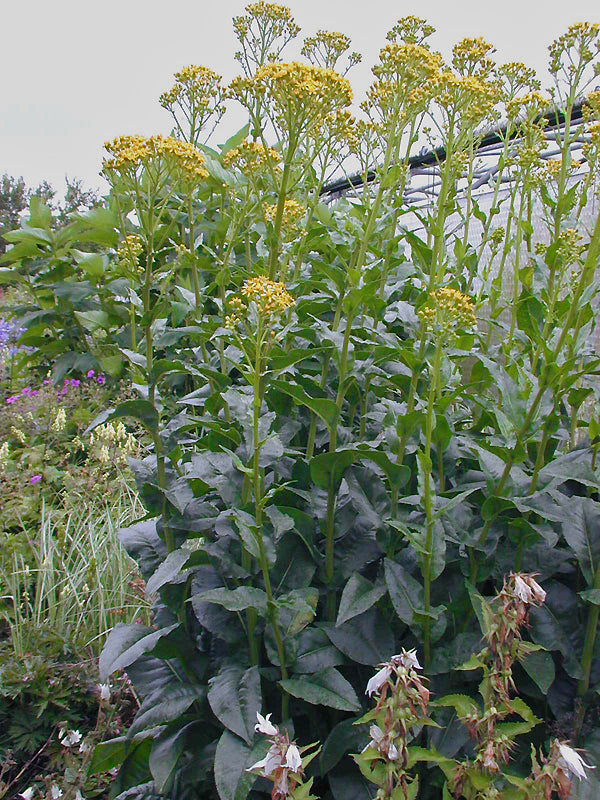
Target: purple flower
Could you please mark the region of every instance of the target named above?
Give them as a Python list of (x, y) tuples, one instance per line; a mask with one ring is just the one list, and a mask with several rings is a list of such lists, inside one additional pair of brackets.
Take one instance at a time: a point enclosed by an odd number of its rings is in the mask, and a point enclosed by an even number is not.
[(37, 484), (42, 481), (42, 475), (38, 474), (31, 476), (30, 481), (31, 485), (33, 485)]
[(13, 404), (19, 399), (18, 396), (14, 396), (6, 398), (6, 403), (10, 405)]
[(91, 369), (87, 372), (86, 376), (88, 379), (93, 377), (95, 375), (95, 371), (92, 369)]
[(79, 379), (71, 379), (71, 385), (77, 387), (79, 387), (81, 382)]
[(98, 376), (97, 381), (97, 382), (99, 385), (103, 385), (105, 382), (105, 378), (103, 374), (102, 374)]
[(48, 379), (44, 379), (43, 381), (43, 385), (45, 386), (50, 384), (50, 380)]
[(37, 389), (31, 392), (31, 396), (37, 396), (39, 392)]

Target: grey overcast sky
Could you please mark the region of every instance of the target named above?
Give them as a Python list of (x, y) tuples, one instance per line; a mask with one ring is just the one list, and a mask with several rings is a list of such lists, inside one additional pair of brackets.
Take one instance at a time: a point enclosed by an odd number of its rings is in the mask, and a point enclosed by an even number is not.
[[(190, 62), (209, 66), (229, 80), (238, 72), (233, 54), (237, 48), (230, 18), (243, 12), (246, 3), (239, 0), (0, 0), (2, 39), (0, 46), (0, 172), (24, 177), (29, 186), (46, 179), (62, 190), (65, 176), (82, 178), (88, 187), (105, 188), (99, 174), (103, 141), (124, 133), (170, 133), (171, 116), (157, 104), (160, 93), (171, 86), (173, 73)], [(480, 0), (366, 0), (289, 0), (288, 4), (302, 30), (298, 42), (290, 47), (289, 59), (297, 55), (303, 37), (322, 29), (340, 31), (352, 38), (352, 48), (363, 54), (363, 62), (349, 74), (358, 101), (370, 82), (370, 69), (385, 41), (385, 35), (399, 17), (412, 13), (424, 17), (437, 28), (431, 44), (447, 58), (454, 43), (466, 36), (482, 36), (496, 46), (498, 62), (518, 60), (535, 67), (544, 85), (549, 81), (546, 70), (548, 44), (574, 21), (600, 21), (599, 0), (500, 0), (485, 3)], [(221, 124), (219, 142), (246, 122), (240, 109), (229, 111)]]

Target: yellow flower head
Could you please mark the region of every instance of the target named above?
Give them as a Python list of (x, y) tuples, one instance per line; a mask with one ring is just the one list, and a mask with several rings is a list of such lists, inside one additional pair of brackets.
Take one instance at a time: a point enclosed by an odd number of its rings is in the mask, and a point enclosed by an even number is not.
[(449, 288), (441, 288), (430, 293), (427, 303), (419, 309), (418, 313), (428, 330), (440, 333), (451, 333), (459, 328), (472, 328), (476, 326), (475, 308), (472, 300), (468, 296), (457, 290)]
[(426, 22), (426, 20), (415, 16), (410, 15), (399, 19), (396, 25), (388, 32), (387, 37), (388, 41), (394, 41), (398, 40), (404, 43), (420, 45), (430, 36), (435, 32), (435, 28)]
[(294, 304), (294, 299), (287, 291), (284, 283), (272, 281), (264, 276), (256, 276), (246, 281), (241, 290), (241, 295), (249, 301), (253, 301), (257, 306), (259, 314), (265, 316), (269, 316), (275, 314), (279, 315), (283, 313)]
[[(549, 71), (556, 75), (561, 69), (569, 75), (573, 75), (576, 69), (575, 64), (579, 61), (584, 64), (591, 62), (600, 52), (600, 42), (598, 38), (600, 31), (600, 26), (595, 23), (581, 22), (570, 25), (566, 32), (557, 38), (549, 47), (550, 58)], [(597, 75), (599, 70), (595, 70)]]
[(139, 257), (143, 250), (143, 243), (141, 237), (135, 234), (129, 234), (121, 243), (117, 250), (117, 255), (118, 263), (126, 269), (134, 273), (144, 270), (139, 265)]
[[(305, 207), (293, 199), (287, 199), (284, 203), (282, 218), (282, 227), (289, 230), (296, 230), (298, 222), (305, 213)], [(267, 221), (274, 222), (276, 218), (277, 208), (277, 204), (264, 204), (263, 209), (265, 217)]]
[(281, 160), (280, 154), (274, 149), (270, 147), (265, 147), (261, 142), (251, 142), (245, 141), (238, 146), (227, 152), (223, 158), (223, 164), (228, 168), (235, 166), (239, 168), (244, 174), (249, 175), (260, 171), (270, 164), (274, 166)]
[(271, 106), (280, 126), (287, 128), (306, 129), (318, 124), (328, 114), (339, 108), (347, 107), (352, 102), (352, 91), (348, 81), (332, 69), (295, 62), (290, 63), (269, 63), (260, 67), (252, 78), (237, 77), (231, 84), (232, 94), (243, 104), (253, 108), (257, 97)]
[(547, 109), (549, 105), (549, 101), (540, 91), (533, 91), (526, 94), (515, 96), (507, 100), (506, 105), (507, 116), (510, 121), (519, 118), (524, 118), (532, 121), (541, 116)]
[[(335, 70), (336, 64), (341, 56), (349, 47), (351, 41), (349, 37), (341, 33), (319, 30), (315, 35), (306, 39), (301, 52), (312, 64)], [(350, 56), (350, 67), (362, 60), (360, 54), (353, 52)]]
[(492, 119), (494, 115), (494, 107), (500, 98), (499, 88), (495, 84), (471, 75), (457, 75), (449, 71), (444, 71), (433, 77), (431, 82), (436, 102), (448, 115), (459, 114), (464, 125), (474, 127), (486, 120)]
[(495, 52), (495, 48), (489, 43), (480, 37), (475, 38), (465, 38), (453, 47), (453, 55), (452, 64), (459, 74), (466, 75), (473, 75), (485, 79), (489, 78), (494, 68), (494, 61), (489, 57)]
[(152, 165), (159, 167), (165, 167), (170, 171), (175, 171), (185, 180), (196, 180), (208, 177), (208, 172), (204, 166), (205, 161), (202, 153), (190, 144), (171, 137), (165, 137), (158, 135), (147, 137), (135, 135), (131, 136), (120, 136), (109, 142), (105, 142), (105, 148), (112, 157), (103, 162), (104, 170), (108, 173), (115, 172), (132, 176), (140, 167)]

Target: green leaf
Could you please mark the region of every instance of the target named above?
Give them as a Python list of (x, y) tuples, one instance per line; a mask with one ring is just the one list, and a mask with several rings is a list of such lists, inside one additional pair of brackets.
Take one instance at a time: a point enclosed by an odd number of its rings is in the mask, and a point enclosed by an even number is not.
[(184, 725), (178, 724), (168, 727), (155, 738), (149, 758), (149, 766), (157, 791), (161, 794), (166, 793), (167, 789), (171, 784), (178, 761), (185, 747), (187, 733), (198, 723), (192, 722)]
[(161, 587), (170, 582), (181, 573), (182, 568), (190, 558), (191, 554), (190, 550), (180, 548), (171, 552), (147, 581), (145, 591), (146, 597), (157, 592)]
[(82, 267), (88, 276), (94, 280), (100, 278), (104, 273), (108, 265), (108, 257), (99, 253), (88, 253), (73, 249), (72, 253), (77, 264)]
[(252, 742), (254, 737), (254, 727), (257, 719), (256, 715), (261, 709), (262, 704), (259, 667), (253, 667), (246, 670), (236, 666), (224, 668), (214, 677), (209, 681), (208, 701), (214, 714), (225, 727), (246, 741), (249, 746)]
[(120, 765), (125, 759), (129, 751), (131, 743), (129, 739), (125, 736), (121, 736), (113, 739), (98, 743), (95, 747), (89, 767), (89, 774), (92, 775), (110, 770)]
[(567, 542), (575, 554), (585, 578), (589, 586), (593, 585), (596, 570), (600, 567), (600, 503), (586, 497), (572, 497), (569, 504), (570, 514), (563, 522), (562, 531)]
[(354, 719), (349, 719), (340, 722), (332, 728), (323, 746), (320, 758), (321, 775), (325, 775), (337, 765), (343, 756), (351, 752), (361, 752), (370, 739), (365, 728), (354, 724)]
[(309, 395), (299, 386), (282, 381), (276, 380), (270, 381), (270, 387), (291, 396), (299, 404), (305, 406), (322, 419), (330, 430), (337, 423), (338, 415), (338, 408), (334, 401), (325, 398), (313, 397)]
[(473, 699), (466, 695), (462, 694), (450, 694), (437, 699), (431, 702), (431, 705), (435, 707), (449, 707), (453, 708), (460, 719), (464, 719), (470, 716), (480, 716), (480, 709), (478, 705)]
[(341, 448), (332, 453), (325, 453), (319, 454), (311, 459), (310, 466), (312, 480), (322, 488), (329, 488), (329, 481), (332, 480), (334, 489), (339, 487), (345, 471), (353, 464), (364, 459), (372, 461), (384, 471), (392, 486), (399, 488), (405, 484), (410, 477), (410, 469), (404, 465), (399, 465), (392, 462), (384, 452), (365, 446), (357, 446), (355, 447)]
[(360, 711), (361, 707), (352, 685), (333, 666), (316, 674), (308, 676), (301, 676), (280, 681), (281, 687), (290, 694), (307, 702), (316, 705), (321, 705), (343, 711)]
[(248, 135), (250, 128), (250, 123), (248, 122), (243, 127), (230, 137), (226, 141), (223, 145), (218, 145), (221, 151), (221, 155), (223, 156), (243, 142)]
[(261, 759), (268, 747), (268, 743), (262, 739), (253, 750), (240, 738), (226, 730), (222, 735), (217, 745), (214, 762), (214, 772), (216, 787), (220, 800), (245, 800), (257, 776), (251, 773), (246, 772), (247, 768)]
[(85, 312), (75, 311), (74, 314), (84, 328), (91, 333), (93, 333), (99, 329), (109, 330), (111, 325), (110, 318), (107, 312), (99, 310), (95, 311), (89, 311)]
[(85, 432), (86, 435), (99, 425), (111, 420), (126, 417), (131, 417), (136, 419), (144, 425), (150, 433), (154, 431), (158, 428), (158, 413), (154, 406), (147, 400), (130, 400), (119, 404), (116, 408), (107, 410), (98, 415), (88, 427)]
[(348, 581), (342, 593), (336, 625), (338, 627), (345, 622), (363, 613), (373, 606), (383, 595), (387, 589), (383, 585), (375, 586), (355, 571)]
[(531, 653), (519, 661), (527, 673), (539, 688), (543, 695), (546, 695), (555, 678), (555, 669), (554, 662), (550, 653), (542, 650)]
[(218, 588), (206, 591), (195, 595), (193, 599), (197, 599), (202, 601), (221, 605), (229, 611), (240, 611), (250, 608), (256, 609), (259, 613), (265, 615), (267, 608), (267, 595), (263, 590), (253, 587), (241, 586), (233, 590), (223, 588)]
[(593, 605), (600, 605), (600, 589), (590, 589), (579, 592), (578, 595), (581, 599)]
[(390, 627), (378, 611), (373, 608), (338, 627), (333, 624), (328, 623), (320, 625), (333, 644), (349, 658), (361, 664), (370, 665), (375, 665), (388, 659), (390, 654), (393, 653), (394, 639)]
[(389, 559), (385, 559), (384, 567), (385, 571), (385, 579), (392, 604), (399, 618), (407, 625), (413, 625), (415, 613), (424, 613), (423, 606), (424, 602), (422, 586), (398, 563)]
[(140, 731), (173, 721), (185, 713), (192, 703), (205, 697), (207, 688), (198, 685), (182, 684), (178, 682), (174, 682), (169, 685), (160, 687), (157, 691), (145, 698), (127, 732), (129, 738)]
[(120, 669), (124, 669), (144, 654), (149, 652), (154, 648), (161, 638), (167, 635), (177, 628), (180, 623), (175, 623), (157, 631), (141, 625), (133, 625), (117, 624), (109, 634), (99, 659), (99, 673), (101, 681), (106, 682), (111, 674)]
[(294, 663), (294, 673), (315, 673), (330, 667), (337, 666), (344, 663), (344, 658), (340, 651), (332, 645), (325, 632), (319, 628), (311, 627), (301, 632), (298, 638), (298, 646)]

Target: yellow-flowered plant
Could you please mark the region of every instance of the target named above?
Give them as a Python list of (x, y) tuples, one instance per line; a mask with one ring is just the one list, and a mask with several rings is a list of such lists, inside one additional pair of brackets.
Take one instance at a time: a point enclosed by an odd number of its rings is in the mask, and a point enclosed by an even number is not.
[(296, 62), (282, 64), (273, 62), (261, 66), (252, 78), (237, 77), (231, 84), (232, 94), (252, 112), (255, 107), (256, 99), (260, 99), (262, 107), (269, 110), (277, 126), (296, 137), (312, 127), (320, 124), (324, 117), (338, 109), (348, 107), (352, 100), (352, 91), (348, 81), (332, 69)]
[(478, 77), (485, 80), (489, 79), (494, 71), (495, 63), (491, 56), (495, 51), (495, 47), (480, 37), (476, 38), (466, 38), (462, 40), (454, 46), (452, 52), (453, 56), (452, 61), (452, 65), (457, 72), (462, 75), (470, 75)]
[[(288, 199), (284, 202), (282, 217), (282, 229), (290, 233), (294, 232), (297, 229), (299, 220), (304, 216), (306, 209), (294, 199)], [(277, 204), (264, 204), (263, 209), (266, 220), (270, 222), (274, 222), (277, 214)]]
[(174, 173), (185, 182), (195, 182), (207, 178), (209, 174), (204, 165), (205, 159), (201, 152), (191, 144), (174, 138), (158, 135), (147, 137), (136, 135), (124, 135), (105, 143), (105, 148), (111, 157), (103, 161), (103, 168), (109, 177), (114, 173), (130, 177), (134, 177), (142, 166), (154, 171)]
[(245, 141), (236, 147), (228, 151), (223, 158), (223, 163), (227, 168), (236, 167), (246, 175), (250, 176), (262, 171), (266, 168), (274, 168), (281, 160), (281, 156), (274, 148), (263, 145), (261, 142), (253, 141)]
[(231, 297), (228, 302), (232, 312), (224, 318), (226, 327), (233, 328), (240, 320), (244, 319), (248, 303), (252, 302), (256, 307), (259, 317), (268, 324), (294, 305), (294, 300), (287, 290), (284, 283), (271, 280), (265, 276), (261, 275), (247, 280), (238, 294)]
[(419, 309), (418, 313), (428, 331), (438, 334), (449, 334), (454, 332), (458, 329), (467, 329), (476, 327), (475, 307), (471, 298), (458, 290), (450, 288), (441, 288), (430, 292), (427, 303)]
[(296, 25), (289, 8), (277, 4), (261, 2), (249, 4), (246, 8), (246, 14), (234, 17), (233, 22), (234, 30), (242, 49), (235, 54), (235, 58), (240, 62), (246, 75), (250, 76), (256, 68), (269, 61), (276, 61), (286, 44), (298, 34), (301, 29)]
[(195, 145), (208, 121), (212, 119), (212, 128), (204, 138), (208, 137), (225, 112), (224, 93), (220, 83), (222, 77), (207, 67), (196, 65), (189, 65), (174, 74), (175, 82), (172, 88), (160, 96), (160, 105), (171, 113), (180, 136)]
[(117, 260), (120, 267), (134, 275), (145, 270), (139, 263), (139, 257), (143, 251), (143, 243), (141, 237), (136, 234), (131, 234), (126, 236), (117, 249)]
[[(349, 48), (351, 39), (343, 33), (320, 30), (314, 36), (306, 38), (301, 52), (312, 64), (334, 70), (339, 59)], [(353, 51), (349, 56), (347, 67), (344, 74), (353, 66), (361, 61), (361, 55)]]

